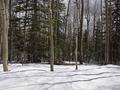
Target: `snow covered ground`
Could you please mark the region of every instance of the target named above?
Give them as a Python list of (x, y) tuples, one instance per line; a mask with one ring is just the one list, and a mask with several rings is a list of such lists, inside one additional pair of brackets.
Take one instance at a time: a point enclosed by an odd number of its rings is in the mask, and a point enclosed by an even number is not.
[(49, 69), (49, 65), (43, 64), (45, 65), (37, 64), (26, 64), (28, 65), (15, 64), (9, 65), (10, 71), (8, 72), (2, 72), (2, 66), (0, 63), (0, 90), (120, 90), (120, 66), (110, 65), (103, 66), (91, 65), (81, 65), (79, 66), (79, 70), (75, 71), (75, 66), (61, 66), (63, 65), (57, 66), (56, 64), (55, 69), (55, 71), (54, 72), (50, 72)]

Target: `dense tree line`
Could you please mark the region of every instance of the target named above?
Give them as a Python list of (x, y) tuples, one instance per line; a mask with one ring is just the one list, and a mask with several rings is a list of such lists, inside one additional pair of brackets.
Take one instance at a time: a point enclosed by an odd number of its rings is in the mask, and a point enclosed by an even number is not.
[(52, 72), (54, 70), (53, 65), (56, 64), (65, 64), (64, 60), (65, 61), (76, 61), (76, 70), (78, 65), (84, 63), (91, 64), (101, 64), (99, 65), (108, 64), (120, 64), (119, 58), (120, 51), (119, 36), (120, 13), (119, 15), (120, 9), (120, 0), (94, 0), (94, 11), (92, 11), (90, 6), (91, 2), (88, 0), (68, 0), (67, 6), (64, 2), (64, 0), (1, 0), (0, 3), (0, 44), (1, 60), (3, 63), (4, 71), (8, 71), (7, 65), (7, 61), (11, 62), (28, 63), (41, 63), (45, 62), (50, 63)]
[[(22, 62), (20, 61), (22, 60), (28, 62), (40, 62), (40, 59), (44, 58), (47, 59), (49, 58), (49, 43), (50, 45), (49, 36), (49, 6), (49, 2), (46, 0), (41, 1), (37, 0), (16, 0), (12, 1), (12, 5), (13, 4), (11, 8), (12, 8), (11, 15), (11, 27), (9, 32), (11, 32), (10, 35), (9, 34), (11, 40), (9, 40), (11, 44), (11, 47), (8, 48), (11, 50), (8, 50), (13, 52), (10, 52), (11, 60), (18, 61)], [(63, 38), (62, 38), (64, 35), (61, 30), (64, 27), (62, 27), (64, 19), (61, 14), (64, 11), (65, 7), (63, 3), (61, 1), (57, 0), (52, 3), (52, 8), (54, 8), (53, 12), (52, 10), (53, 16), (53, 21), (52, 21), (54, 26), (53, 30), (54, 36), (53, 36), (55, 43), (54, 41), (55, 49), (55, 58), (61, 58), (61, 56), (59, 55), (62, 50), (58, 43), (60, 42), (63, 43)]]

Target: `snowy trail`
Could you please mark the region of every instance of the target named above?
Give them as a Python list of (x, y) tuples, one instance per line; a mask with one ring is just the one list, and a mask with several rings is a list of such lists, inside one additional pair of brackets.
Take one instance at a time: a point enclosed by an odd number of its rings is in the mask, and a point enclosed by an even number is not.
[(0, 90), (120, 90), (120, 66), (110, 65), (101, 66), (93, 65), (83, 65), (79, 66), (79, 70), (75, 71), (75, 66), (61, 66), (63, 65), (57, 66), (56, 64), (55, 69), (55, 71), (54, 72), (50, 72), (49, 69), (49, 65), (33, 64), (22, 65), (18, 64), (14, 64), (9, 66), (11, 70), (12, 71), (6, 72), (2, 72), (2, 65), (0, 65)]

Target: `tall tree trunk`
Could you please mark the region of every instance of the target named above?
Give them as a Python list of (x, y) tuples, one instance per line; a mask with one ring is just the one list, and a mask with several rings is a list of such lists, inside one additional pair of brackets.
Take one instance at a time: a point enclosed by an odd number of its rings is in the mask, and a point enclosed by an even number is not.
[(2, 30), (2, 26), (1, 17), (1, 12), (0, 10), (0, 63), (1, 61), (1, 35), (2, 31), (1, 30)]
[[(78, 32), (78, 42), (79, 44), (78, 44), (78, 49), (79, 49), (79, 58), (80, 60), (79, 61), (81, 65), (83, 63), (83, 34), (82, 34), (83, 33), (83, 17), (84, 17), (84, 0), (81, 0), (81, 13), (79, 14), (79, 17), (80, 17), (80, 31)], [(80, 6), (79, 6), (80, 9)], [(80, 2), (80, 1), (79, 2)], [(79, 3), (80, 4), (80, 3)]]
[(13, 36), (12, 23), (12, 18), (11, 20), (12, 17), (11, 4), (12, 3), (11, 0), (9, 0), (9, 31), (8, 32), (10, 37), (9, 46), (10, 50), (9, 48), (10, 52), (9, 50), (10, 54), (9, 52), (9, 60), (12, 61), (13, 59)]
[(109, 56), (110, 57), (109, 51), (110, 53), (110, 47), (109, 34), (109, 22), (108, 18), (109, 20), (108, 15), (108, 0), (105, 0), (105, 4), (106, 12), (106, 38), (105, 51), (105, 61), (107, 65), (109, 62), (109, 58), (110, 60)]
[(76, 66), (76, 71), (78, 68), (78, 33), (76, 33), (76, 45), (75, 50), (75, 54)]
[(79, 11), (78, 0), (76, 0), (76, 4), (74, 8), (74, 16), (73, 23), (73, 27), (75, 31), (75, 57), (76, 67), (76, 71), (78, 68), (78, 36), (79, 24), (78, 26), (79, 20)]
[(50, 31), (49, 29), (50, 35), (50, 70), (53, 71), (54, 71), (54, 45), (53, 32), (54, 34), (53, 27), (53, 19), (52, 14), (53, 16), (52, 11), (52, 4), (53, 0), (49, 0), (49, 19)]
[(2, 18), (1, 17), (2, 21), (2, 38), (1, 36), (2, 40), (2, 53), (3, 67), (3, 71), (8, 71), (8, 24), (9, 26), (8, 22), (9, 24), (8, 15), (8, 2), (9, 4), (8, 0), (0, 0), (0, 14)]
[(100, 17), (101, 15), (100, 22), (101, 26), (100, 24), (100, 29), (101, 33), (100, 31), (101, 35), (100, 33), (101, 38), (100, 36), (101, 41), (100, 48), (101, 46), (100, 51), (100, 59), (99, 64), (103, 64), (104, 62), (103, 63), (104, 60), (102, 56), (103, 56), (103, 33), (102, 35), (103, 31), (103, 3), (102, 5), (103, 1), (101, 0), (100, 3), (100, 7), (101, 13)]
[(89, 31), (90, 18), (90, 11), (89, 7), (90, 9), (89, 0), (87, 0), (86, 11), (85, 10), (86, 15), (85, 16), (87, 24), (87, 29), (88, 33), (87, 40), (87, 54), (86, 52), (87, 58), (86, 59), (88, 64), (89, 62), (89, 58), (90, 60), (89, 56), (90, 57), (89, 53), (90, 55), (89, 48), (90, 47), (89, 44), (90, 46), (89, 41), (89, 35), (90, 29)]
[(111, 33), (112, 29), (112, 0), (109, 0), (109, 29), (108, 34), (109, 32), (109, 39), (108, 37), (109, 41), (109, 63), (113, 64), (112, 61), (112, 57), (111, 50), (112, 52), (111, 42), (111, 38), (112, 34), (111, 36), (112, 32)]

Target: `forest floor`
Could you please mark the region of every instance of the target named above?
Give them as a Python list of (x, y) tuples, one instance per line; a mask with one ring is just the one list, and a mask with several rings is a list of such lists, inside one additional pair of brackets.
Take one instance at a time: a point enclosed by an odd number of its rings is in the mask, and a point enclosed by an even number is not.
[(79, 66), (79, 70), (75, 70), (75, 65), (71, 66), (57, 65), (55, 65), (55, 70), (54, 72), (50, 72), (49, 65), (45, 64), (28, 64), (24, 65), (18, 64), (10, 64), (9, 67), (10, 71), (8, 72), (2, 72), (2, 66), (0, 63), (0, 90), (120, 90), (120, 66), (112, 65), (99, 66), (95, 65), (81, 65)]

